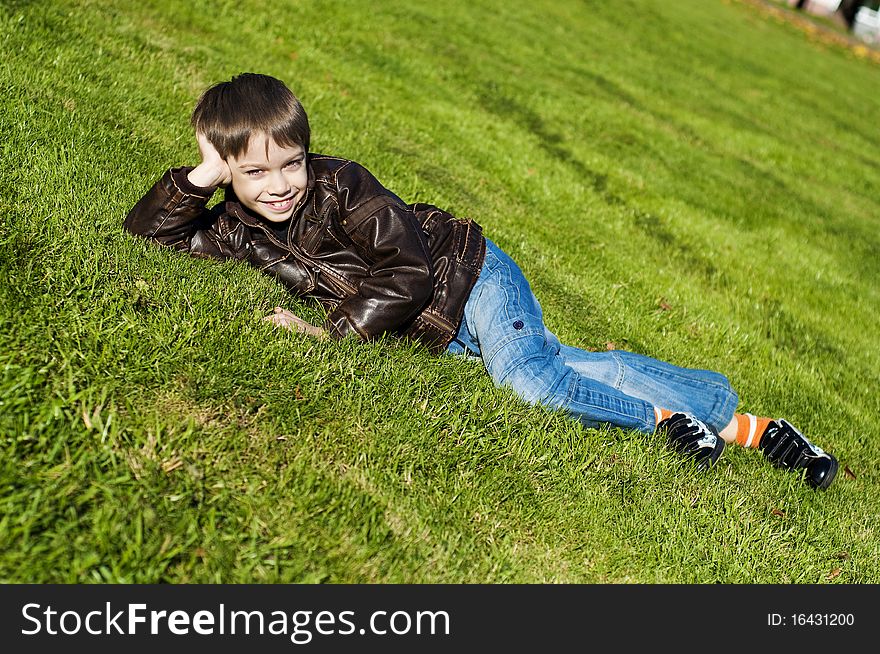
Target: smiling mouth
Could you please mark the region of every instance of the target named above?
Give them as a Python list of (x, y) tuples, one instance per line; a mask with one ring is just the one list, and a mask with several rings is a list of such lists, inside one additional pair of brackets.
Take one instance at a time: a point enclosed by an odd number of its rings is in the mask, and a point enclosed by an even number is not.
[(276, 201), (264, 201), (261, 203), (271, 210), (277, 212), (282, 212), (286, 211), (292, 207), (295, 198), (296, 197), (292, 196), (284, 200)]

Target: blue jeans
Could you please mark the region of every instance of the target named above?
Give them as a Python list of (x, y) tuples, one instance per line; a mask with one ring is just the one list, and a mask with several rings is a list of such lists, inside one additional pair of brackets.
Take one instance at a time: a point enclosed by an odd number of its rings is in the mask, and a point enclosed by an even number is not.
[(650, 433), (655, 430), (655, 407), (688, 412), (720, 431), (730, 422), (739, 399), (724, 376), (713, 371), (683, 368), (645, 356), (619, 350), (594, 352), (564, 345), (544, 326), (541, 308), (517, 264), (496, 245), (487, 239), (487, 252), (481, 272), (465, 306), (463, 322), (455, 339), (447, 348), (449, 353), (479, 356), (496, 385), (509, 387), (526, 402), (563, 410), (588, 426), (595, 427), (605, 423)]

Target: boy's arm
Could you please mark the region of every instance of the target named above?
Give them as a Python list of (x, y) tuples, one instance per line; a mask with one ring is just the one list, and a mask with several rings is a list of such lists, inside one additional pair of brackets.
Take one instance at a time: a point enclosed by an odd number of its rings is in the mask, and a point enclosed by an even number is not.
[(344, 301), (328, 315), (323, 327), (335, 338), (342, 338), (352, 333), (366, 340), (397, 330), (416, 317), (431, 299), (433, 292), (433, 268), (429, 252), (421, 227), (413, 213), (387, 196), (376, 202), (376, 198), (359, 206), (363, 207), (371, 202), (380, 207), (365, 216), (359, 216), (357, 208), (350, 213), (340, 206), (340, 219), (350, 237), (366, 260), (372, 263), (369, 276), (360, 284), (356, 294)]
[(217, 217), (205, 207), (215, 189), (194, 186), (187, 178), (189, 168), (175, 168), (167, 171), (125, 217), (124, 228), (131, 233), (192, 254), (224, 259), (234, 255), (233, 251), (217, 231), (212, 230)]
[(170, 169), (163, 175), (129, 213), (124, 222), (124, 228), (132, 233), (195, 255), (224, 259), (235, 256), (235, 242), (232, 234), (223, 234), (217, 223), (217, 215), (207, 210), (206, 205), (218, 187), (228, 184), (232, 180), (227, 164), (203, 135), (197, 134), (201, 160), (198, 166)]

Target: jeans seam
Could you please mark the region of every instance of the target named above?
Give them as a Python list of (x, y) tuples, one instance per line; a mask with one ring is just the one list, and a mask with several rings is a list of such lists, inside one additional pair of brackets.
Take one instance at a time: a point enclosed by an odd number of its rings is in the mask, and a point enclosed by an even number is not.
[[(645, 411), (642, 419), (645, 433), (652, 433), (655, 429), (653, 417), (653, 409), (649, 403), (634, 396), (628, 396), (632, 398), (630, 402), (635, 405), (641, 402), (644, 406)], [(631, 419), (633, 415), (619, 411), (611, 406), (603, 405), (601, 409), (608, 413), (620, 416), (626, 419)], [(576, 384), (570, 384), (566, 399), (566, 405), (571, 406), (574, 393), (576, 389)], [(580, 376), (580, 372), (574, 371), (574, 374)]]
[(618, 367), (618, 372), (614, 387), (617, 390), (621, 390), (626, 377), (626, 368), (622, 361), (621, 357), (616, 351), (612, 351), (612, 355), (616, 362)]
[[(678, 374), (663, 368), (653, 366), (643, 363), (633, 365), (634, 368), (640, 365), (650, 371), (650, 376), (658, 378), (666, 378), (683, 381), (689, 384), (693, 378), (686, 374)], [(701, 379), (700, 382), (702, 385), (709, 386), (728, 392), (732, 391), (729, 383), (723, 383), (713, 380)]]

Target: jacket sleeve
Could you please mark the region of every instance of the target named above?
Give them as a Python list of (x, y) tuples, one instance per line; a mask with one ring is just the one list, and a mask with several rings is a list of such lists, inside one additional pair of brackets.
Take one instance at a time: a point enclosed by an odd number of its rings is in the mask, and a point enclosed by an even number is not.
[(131, 233), (197, 256), (225, 259), (235, 257), (235, 248), (229, 234), (224, 235), (218, 220), (218, 213), (209, 210), (205, 207), (216, 189), (195, 186), (188, 180), (187, 176), (192, 167), (169, 169), (126, 216), (123, 227)]
[[(414, 214), (394, 195), (386, 192), (371, 196), (362, 189), (349, 189), (340, 192), (339, 217), (341, 224), (369, 266), (369, 272), (359, 285), (357, 292), (338, 305), (328, 316), (324, 326), (333, 338), (342, 338), (352, 333), (366, 340), (400, 329), (413, 320), (431, 300), (433, 293), (433, 267), (424, 234)], [(384, 191), (365, 169), (358, 167), (361, 175), (369, 176), (364, 181), (367, 189)]]

